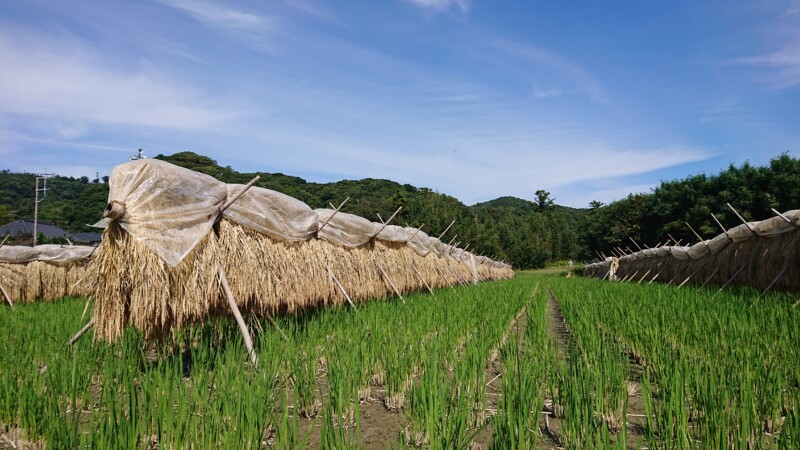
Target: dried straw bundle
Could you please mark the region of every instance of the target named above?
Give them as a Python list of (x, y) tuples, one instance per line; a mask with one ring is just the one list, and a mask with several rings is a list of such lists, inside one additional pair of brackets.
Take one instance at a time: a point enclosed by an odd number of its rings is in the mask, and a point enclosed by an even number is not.
[[(722, 285), (736, 275), (730, 285), (748, 286), (761, 290), (765, 289), (778, 277), (771, 290), (800, 291), (800, 229), (773, 237), (755, 236), (749, 239), (729, 244), (717, 253), (694, 260), (681, 260), (671, 256), (644, 258), (633, 261), (621, 261), (617, 273), (618, 278), (638, 281), (647, 273), (647, 279), (652, 279), (657, 273), (659, 281), (681, 284), (688, 279), (687, 284), (703, 284)], [(600, 268), (586, 273), (590, 276), (602, 277), (607, 273), (607, 268)]]
[[(86, 270), (96, 277), (93, 294), (97, 299), (94, 310), (96, 336), (108, 340), (118, 338), (128, 325), (143, 331), (147, 339), (162, 336), (172, 328), (203, 320), (211, 314), (228, 314), (228, 307), (221, 294), (215, 268), (223, 267), (235, 300), (240, 309), (258, 315), (294, 312), (299, 309), (345, 304), (346, 300), (332, 279), (328, 270), (336, 276), (355, 303), (394, 294), (392, 287), (380, 270), (382, 268), (400, 292), (425, 289), (425, 284), (414, 271), (415, 267), (431, 287), (443, 287), (473, 280), (471, 266), (454, 258), (441, 258), (431, 253), (424, 258), (402, 243), (375, 241), (357, 248), (347, 248), (318, 239), (297, 242), (279, 241), (223, 218), (218, 224), (218, 235), (210, 232), (177, 267), (171, 268), (151, 250), (134, 239), (116, 223), (110, 224), (95, 258)], [(495, 279), (513, 276), (513, 270), (481, 267), (482, 279)]]
[[(25, 283), (26, 277), (23, 264), (18, 264), (0, 263), (0, 283), (14, 302), (21, 301), (25, 296)], [(5, 302), (5, 300), (0, 297), (0, 302)]]
[(95, 320), (95, 336), (107, 340), (112, 340), (120, 336), (127, 324), (142, 330), (147, 338), (162, 336), (172, 327), (207, 317), (213, 310), (221, 305), (216, 270), (218, 263), (217, 239), (210, 232), (177, 267), (171, 268), (160, 258), (148, 248), (134, 239), (117, 224), (112, 222), (104, 233), (104, 238), (88, 270), (96, 272), (94, 316)]

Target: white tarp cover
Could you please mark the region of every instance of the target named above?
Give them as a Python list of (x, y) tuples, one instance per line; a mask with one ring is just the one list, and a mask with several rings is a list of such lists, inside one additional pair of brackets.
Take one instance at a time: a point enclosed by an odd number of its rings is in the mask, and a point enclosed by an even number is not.
[[(647, 249), (623, 256), (619, 260), (625, 262), (630, 262), (645, 258), (671, 256), (679, 260), (698, 259), (717, 253), (733, 242), (738, 242), (755, 237), (772, 237), (796, 230), (800, 225), (800, 210), (791, 210), (782, 214), (790, 221), (777, 216), (764, 220), (739, 225), (726, 231), (709, 240), (705, 240), (691, 246), (666, 246), (655, 249)], [(607, 262), (600, 262), (587, 265), (586, 269), (593, 269), (604, 266)]]
[(421, 230), (417, 231), (417, 228), (407, 227), (406, 230), (411, 238), (407, 244), (410, 248), (418, 254), (422, 256), (426, 256), (431, 250), (430, 245), (429, 247), (430, 237), (426, 233)]
[[(124, 205), (123, 214), (115, 219), (132, 237), (152, 250), (171, 267), (175, 267), (208, 234), (225, 202), (240, 192), (244, 185), (227, 185), (209, 176), (154, 159), (147, 159), (128, 162), (114, 167), (109, 182), (109, 202)], [(302, 241), (317, 237), (342, 246), (352, 248), (367, 244), (373, 237), (381, 240), (405, 243), (423, 257), (432, 251), (440, 257), (450, 254), (465, 262), (472, 262), (471, 257), (415, 228), (390, 225), (384, 226), (358, 216), (328, 209), (312, 209), (303, 202), (281, 193), (253, 186), (222, 213), (226, 218), (277, 240)], [(480, 258), (475, 261), (497, 267), (511, 267), (487, 258)], [(95, 226), (105, 228), (111, 219), (104, 219)], [(13, 256), (14, 261), (32, 256)]]
[(142, 159), (119, 165), (113, 169), (109, 182), (109, 202), (116, 201), (125, 204), (125, 214), (116, 221), (135, 239), (148, 247), (173, 268), (209, 233), (227, 197), (227, 186), (210, 176), (179, 167), (163, 161), (152, 159)]
[(414, 229), (409, 233), (407, 228), (395, 225), (384, 225), (380, 223), (372, 222), (375, 229), (380, 231), (376, 237), (376, 239), (387, 241), (405, 243), (412, 235)]
[(53, 244), (35, 246), (34, 247), (20, 246), (9, 246), (5, 245), (0, 248), (0, 262), (5, 263), (26, 263), (34, 261), (44, 261), (56, 263), (67, 263), (86, 259), (94, 253), (95, 247), (87, 246), (65, 246)]
[(350, 214), (339, 212), (334, 215), (335, 210), (329, 209), (318, 209), (314, 210), (318, 215), (319, 226), (323, 228), (318, 231), (318, 237), (343, 246), (351, 248), (357, 247), (369, 242), (378, 231), (374, 223), (362, 217)]
[[(303, 241), (312, 238), (318, 230), (318, 214), (303, 202), (292, 197), (275, 191), (254, 186), (249, 189), (230, 206), (223, 214), (226, 218), (260, 233), (278, 240), (293, 241)], [(233, 184), (227, 184), (227, 196), (231, 198), (243, 189), (245, 185)]]

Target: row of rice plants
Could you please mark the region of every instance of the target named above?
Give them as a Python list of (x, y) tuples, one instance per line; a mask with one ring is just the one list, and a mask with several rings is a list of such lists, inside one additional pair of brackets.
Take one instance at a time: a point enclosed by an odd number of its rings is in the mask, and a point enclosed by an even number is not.
[[(747, 289), (725, 291), (715, 297), (713, 290), (684, 287), (611, 283), (595, 280), (553, 281), (552, 285), (576, 339), (591, 335), (603, 344), (594, 348), (610, 347), (607, 360), (627, 350), (643, 361), (641, 390), (646, 414), (645, 434), (648, 446), (662, 448), (797, 448), (800, 443), (797, 419), (800, 397), (800, 316), (793, 306), (794, 297), (784, 294), (773, 294), (759, 299), (758, 293)], [(581, 354), (587, 354), (589, 346), (580, 343)], [(612, 410), (620, 399), (612, 395)], [(624, 351), (614, 347), (615, 341), (625, 346)], [(618, 380), (608, 380), (612, 389)]]
[[(0, 353), (0, 423), (22, 430), (28, 440), (44, 439), (51, 448), (134, 448), (264, 448), (296, 448), (308, 445), (312, 427), (307, 419), (321, 412), (323, 419), (319, 440), (320, 448), (359, 447), (359, 403), (369, 397), (369, 388), (385, 389), (384, 399), (405, 395), (416, 376), (438, 376), (426, 367), (444, 368), (458, 361), (459, 378), (458, 390), (469, 398), (470, 427), (477, 424), (483, 394), (476, 374), (481, 374), (487, 351), (527, 298), (531, 286), (513, 280), (437, 291), (435, 297), (421, 294), (407, 296), (405, 306), (394, 300), (361, 304), (357, 312), (347, 308), (331, 308), (291, 317), (275, 318), (288, 340), (266, 322), (251, 321), (260, 362), (258, 371), (249, 366), (238, 329), (225, 318), (212, 319), (156, 345), (144, 343), (139, 334), (130, 330), (113, 346), (85, 338), (74, 348), (64, 344), (81, 324), (82, 299), (24, 305), (13, 310), (0, 308), (0, 338), (6, 350)], [(453, 354), (460, 343), (464, 349), (456, 360)], [(464, 344), (477, 336), (478, 348)]]
[(420, 370), (421, 375), (411, 390), (407, 413), (407, 427), (402, 437), (406, 445), (435, 449), (466, 448), (487, 423), (487, 405), (485, 372), (491, 351), (498, 346), (510, 323), (530, 300), (533, 283), (524, 278), (513, 283), (494, 284), (495, 292), (491, 295), (475, 290), (463, 291), (462, 295), (468, 297), (467, 308), (462, 316), (457, 319), (459, 325), (449, 329), (466, 331), (459, 340), (457, 333), (441, 333), (423, 343), (420, 350), (427, 356)]

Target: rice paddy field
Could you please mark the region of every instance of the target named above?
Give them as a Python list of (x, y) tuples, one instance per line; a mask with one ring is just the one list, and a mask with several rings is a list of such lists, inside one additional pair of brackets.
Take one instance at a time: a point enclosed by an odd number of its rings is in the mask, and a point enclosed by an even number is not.
[(534, 449), (539, 448), (800, 449), (800, 309), (796, 295), (776, 293), (760, 297), (755, 290), (703, 288), (615, 282), (570, 277), (551, 271), (544, 273), (518, 273), (515, 279), (435, 290), (435, 295), (418, 293), (360, 304), (358, 311), (343, 305), (275, 319), (279, 329), (266, 320), (248, 319), (260, 363), (252, 367), (235, 322), (215, 317), (200, 325), (172, 333), (166, 341), (148, 342), (131, 328), (114, 345), (84, 337), (75, 347), (65, 344), (84, 323), (85, 298), (0, 307), (0, 448), (180, 449), (223, 448), (281, 449), (316, 448)]

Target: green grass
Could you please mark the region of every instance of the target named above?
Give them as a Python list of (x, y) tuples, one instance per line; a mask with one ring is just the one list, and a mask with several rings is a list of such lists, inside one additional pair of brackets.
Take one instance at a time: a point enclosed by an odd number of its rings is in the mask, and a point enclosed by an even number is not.
[[(491, 449), (532, 449), (549, 437), (540, 434), (546, 409), (558, 443), (566, 448), (624, 448), (636, 443), (652, 448), (798, 448), (800, 428), (800, 314), (789, 295), (773, 294), (760, 299), (753, 290), (726, 291), (712, 299), (714, 289), (629, 284), (565, 277), (558, 273), (519, 273), (516, 279), (407, 296), (405, 305), (394, 298), (361, 304), (358, 313), (346, 307), (307, 312), (303, 315), (276, 318), (286, 340), (267, 322), (250, 321), (259, 355), (259, 371), (250, 366), (238, 328), (226, 318), (210, 318), (206, 323), (174, 333), (164, 342), (150, 345), (131, 329), (113, 346), (86, 337), (73, 347), (65, 343), (82, 325), (83, 298), (0, 308), (0, 423), (22, 430), (28, 440), (43, 439), (49, 448), (304, 448), (312, 439), (321, 448), (359, 448), (362, 436), (362, 394), (368, 388), (401, 400), (402, 433), (386, 436), (386, 446), (417, 446), (434, 449), (466, 448), (477, 434), (489, 429)], [(569, 329), (569, 343), (559, 346), (548, 328), (548, 288), (557, 298)], [(641, 398), (643, 429), (631, 435), (628, 386), (633, 383), (640, 387), (634, 395)], [(488, 392), (487, 364), (496, 348), (499, 352), (498, 392)], [(641, 374), (631, 366), (630, 354), (641, 364)], [(509, 326), (524, 308), (516, 327)]]

